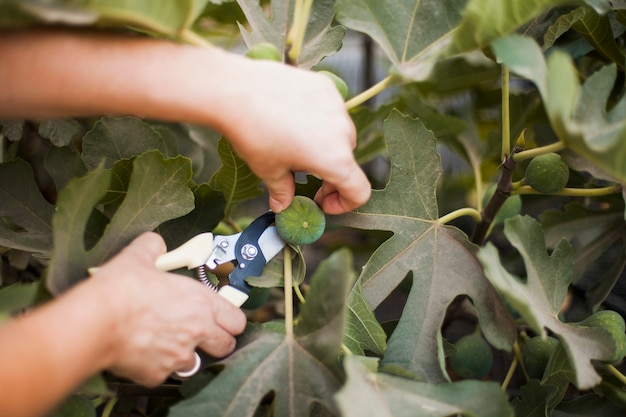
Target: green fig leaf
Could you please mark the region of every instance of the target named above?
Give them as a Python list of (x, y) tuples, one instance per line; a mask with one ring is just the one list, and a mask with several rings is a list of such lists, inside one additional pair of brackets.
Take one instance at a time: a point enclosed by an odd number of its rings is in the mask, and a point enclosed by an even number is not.
[[(244, 41), (249, 48), (259, 43), (266, 42), (273, 44), (284, 55), (287, 47), (286, 38), (291, 26), (293, 17), (295, 4), (294, 0), (277, 1), (271, 2), (271, 18), (268, 18), (259, 1), (236, 0), (246, 17), (250, 28), (249, 32), (241, 23), (240, 28)], [(312, 7), (302, 47), (302, 51), (297, 63), (299, 67), (308, 69), (319, 63), (324, 57), (332, 55), (340, 49), (345, 32), (345, 28), (338, 26), (331, 27), (335, 13), (333, 7), (334, 0), (318, 0), (312, 3)]]
[(153, 230), (165, 221), (185, 215), (193, 209), (193, 196), (188, 186), (191, 175), (190, 163), (188, 159), (181, 157), (166, 160), (158, 151), (150, 151), (135, 158), (125, 197), (111, 218), (101, 238), (88, 250), (85, 246), (85, 235), (87, 226), (95, 207), (106, 194), (110, 186), (113, 171), (98, 167), (83, 178), (72, 180), (59, 195), (55, 214), (52, 221), (54, 232), (54, 247), (47, 277), (47, 285), (53, 294), (59, 294), (86, 277), (88, 268), (99, 266), (117, 253), (134, 238), (143, 232)]
[(177, 247), (196, 235), (202, 233), (212, 231), (224, 217), (225, 201), (222, 194), (214, 190), (207, 184), (200, 184), (194, 191), (194, 209), (189, 213), (181, 217), (166, 222), (160, 225), (156, 231), (163, 237), (167, 244), (168, 248), (173, 248)]
[(158, 132), (142, 120), (132, 117), (122, 118), (104, 118), (98, 121), (92, 130), (86, 134), (83, 140), (83, 149), (82, 156), (87, 168), (93, 169), (103, 162), (105, 168), (111, 168), (115, 162), (121, 159), (127, 159), (140, 154), (150, 149), (155, 149), (167, 156), (167, 148), (163, 139)]
[(344, 339), (344, 344), (353, 354), (360, 355), (365, 355), (366, 351), (382, 356), (385, 352), (387, 347), (386, 342), (387, 337), (383, 328), (377, 320), (373, 311), (365, 299), (362, 292), (361, 282), (358, 281), (349, 296), (347, 304), (348, 310), (346, 320), (346, 327)]
[[(550, 8), (573, 3), (573, 0), (510, 0), (503, 2), (496, 0), (469, 0), (463, 14), (463, 18), (454, 35), (454, 43), (449, 53), (455, 53), (485, 48), (494, 40), (512, 33), (521, 26)], [(599, 13), (606, 13), (610, 7), (610, 2), (606, 0), (589, 0), (583, 1)]]
[(238, 348), (232, 355), (220, 362), (220, 366), (224, 368), (209, 384), (196, 395), (175, 405), (170, 412), (171, 417), (218, 415), (226, 417), (252, 417), (265, 396), (273, 391), (272, 414), (278, 417), (285, 416), (302, 417), (309, 416), (313, 405), (317, 404), (332, 412), (336, 412), (333, 396), (344, 381), (337, 357), (342, 340), (345, 311), (345, 300), (354, 278), (350, 253), (345, 248), (334, 253), (322, 262), (311, 278), (311, 287), (307, 301), (303, 306), (292, 336), (256, 325), (250, 325), (238, 342)]
[(57, 0), (58, 1), (27, 0), (25, 1), (12, 1), (4, 2), (9, 5), (17, 3), (19, 9), (13, 13), (21, 13), (20, 17), (25, 20), (24, 14), (32, 19), (47, 23), (85, 26), (97, 24), (127, 28), (131, 27), (161, 35), (185, 38), (185, 31), (188, 31), (195, 20), (201, 13), (210, 0), (189, 0), (158, 2), (147, 0), (79, 0), (70, 2)]
[(607, 360), (615, 354), (616, 346), (608, 332), (600, 329), (561, 322), (558, 316), (571, 280), (573, 268), (571, 245), (565, 239), (559, 242), (549, 256), (540, 224), (528, 216), (519, 216), (505, 221), (505, 235), (514, 247), (518, 250), (524, 261), (527, 273), (526, 282), (508, 272), (502, 265), (496, 248), (490, 243), (479, 251), (478, 256), (485, 268), (486, 275), (497, 289), (525, 320), (535, 333), (545, 338), (548, 328), (559, 338), (566, 351), (576, 375), (575, 384), (581, 389), (587, 389), (596, 385), (601, 379), (592, 365), (592, 360)]
[(579, 84), (577, 71), (570, 57), (563, 52), (555, 51), (545, 60), (539, 47), (532, 39), (517, 35), (511, 35), (493, 42), (492, 47), (499, 59), (515, 73), (533, 82), (537, 87), (541, 95), (552, 126), (558, 137), (570, 148), (590, 161), (620, 182), (626, 181), (626, 165), (623, 160), (626, 153), (626, 142), (621, 139), (626, 129), (626, 97), (622, 97), (617, 104), (607, 111), (607, 104), (616, 76), (616, 65), (611, 65), (603, 67), (589, 77), (582, 86)]
[(47, 256), (52, 246), (52, 216), (54, 212), (54, 206), (43, 197), (36, 183), (33, 171), (29, 164), (19, 159), (0, 164), (0, 212), (0, 246), (32, 252)]
[(464, 381), (446, 384), (430, 384), (383, 373), (371, 373), (354, 357), (350, 356), (345, 359), (344, 364), (348, 376), (347, 382), (337, 394), (337, 401), (344, 417), (378, 417), (383, 416), (406, 417), (420, 416), (427, 417), (443, 417), (455, 415), (478, 417), (510, 417), (514, 415), (506, 394), (501, 390), (498, 384), (475, 381)]
[(260, 186), (260, 179), (253, 173), (245, 162), (236, 153), (228, 141), (224, 139), (220, 139), (218, 146), (218, 151), (223, 165), (215, 172), (209, 181), (209, 186), (223, 194), (226, 202), (224, 210), (226, 216), (229, 216), (234, 207), (244, 201), (260, 196), (262, 193)]
[(409, 80), (423, 80), (428, 77), (441, 52), (451, 43), (456, 26), (461, 19), (461, 12), (467, 0), (336, 0), (337, 20), (350, 29), (369, 35), (383, 51), (393, 66), (394, 71)]
[(440, 330), (449, 304), (459, 295), (468, 295), (476, 307), (482, 328), (488, 341), (500, 349), (510, 349), (515, 337), (515, 326), (499, 296), (484, 276), (481, 265), (476, 257), (476, 247), (468, 242), (467, 236), (454, 227), (444, 226), (437, 222), (438, 214), (436, 187), (441, 167), (435, 139), (419, 120), (413, 120), (393, 110), (384, 125), (385, 138), (391, 161), (390, 179), (384, 190), (374, 190), (368, 203), (353, 212), (340, 216), (329, 216), (329, 223), (362, 229), (392, 231), (394, 235), (378, 247), (364, 267), (360, 277), (363, 295), (373, 310), (410, 274), (414, 279), (400, 322), (389, 339), (383, 365), (399, 365), (429, 381), (446, 381), (447, 375), (443, 364), (444, 354)]
[(79, 135), (81, 128), (80, 124), (76, 120), (70, 119), (52, 119), (42, 121), (39, 125), (38, 131), (41, 136), (50, 140), (51, 143), (56, 146), (66, 146), (70, 144), (75, 137)]
[(59, 147), (54, 146), (49, 149), (44, 159), (44, 167), (52, 179), (56, 187), (57, 191), (61, 191), (72, 178), (81, 177), (87, 174), (88, 170), (78, 151), (74, 150), (67, 146)]

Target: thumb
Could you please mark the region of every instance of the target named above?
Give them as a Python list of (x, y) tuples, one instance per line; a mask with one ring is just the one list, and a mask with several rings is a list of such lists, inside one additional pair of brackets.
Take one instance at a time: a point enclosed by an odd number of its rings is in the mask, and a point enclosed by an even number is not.
[(293, 175), (289, 170), (279, 177), (269, 180), (265, 180), (266, 185), (270, 194), (269, 199), (269, 203), (270, 209), (276, 213), (279, 213), (288, 207), (292, 202), (295, 192), (295, 183)]

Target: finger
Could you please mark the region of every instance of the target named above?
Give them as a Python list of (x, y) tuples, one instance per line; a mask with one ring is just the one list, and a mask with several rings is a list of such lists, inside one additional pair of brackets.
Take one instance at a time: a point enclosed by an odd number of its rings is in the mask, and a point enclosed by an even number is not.
[(325, 213), (330, 214), (341, 214), (359, 207), (367, 202), (371, 194), (371, 186), (365, 174), (355, 162), (353, 167), (347, 171), (347, 175), (342, 179), (333, 181), (332, 176), (330, 179), (326, 178), (324, 183), (316, 195), (315, 200), (322, 208)]
[(226, 300), (217, 294), (215, 294), (215, 299), (210, 304), (214, 311), (212, 311), (215, 324), (231, 335), (238, 335), (244, 331), (247, 323), (247, 319), (243, 311)]
[(199, 343), (198, 347), (213, 357), (220, 358), (224, 357), (230, 354), (235, 350), (236, 344), (236, 339), (232, 335), (220, 329), (213, 332), (211, 337), (203, 340)]
[(271, 179), (264, 179), (270, 195), (269, 202), (270, 209), (276, 213), (279, 213), (288, 207), (292, 202), (295, 192), (295, 183), (293, 173), (290, 171), (286, 171), (281, 175)]
[(152, 232), (145, 232), (136, 238), (125, 248), (123, 252), (132, 256), (147, 261), (151, 264), (153, 264), (155, 259), (160, 255), (166, 251), (166, 245), (162, 237), (156, 233)]

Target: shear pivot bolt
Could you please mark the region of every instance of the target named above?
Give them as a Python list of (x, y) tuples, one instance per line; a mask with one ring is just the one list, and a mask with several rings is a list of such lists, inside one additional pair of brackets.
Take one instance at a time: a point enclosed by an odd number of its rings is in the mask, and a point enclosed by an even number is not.
[(249, 244), (247, 244), (242, 247), (241, 253), (244, 259), (248, 260), (252, 260), (257, 256), (258, 252), (257, 248), (253, 245)]

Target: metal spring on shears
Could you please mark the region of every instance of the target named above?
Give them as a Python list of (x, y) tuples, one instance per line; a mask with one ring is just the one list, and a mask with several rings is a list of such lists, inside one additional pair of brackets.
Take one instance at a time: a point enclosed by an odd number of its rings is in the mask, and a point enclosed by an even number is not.
[(209, 288), (214, 291), (218, 291), (218, 287), (209, 280), (206, 273), (206, 269), (204, 265), (202, 265), (198, 267), (197, 266), (196, 271), (197, 277), (199, 281)]

